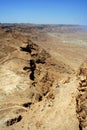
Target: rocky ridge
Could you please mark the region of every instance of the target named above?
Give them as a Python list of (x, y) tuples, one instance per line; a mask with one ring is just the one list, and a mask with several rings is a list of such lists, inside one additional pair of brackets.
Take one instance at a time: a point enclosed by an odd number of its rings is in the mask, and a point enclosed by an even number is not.
[(80, 130), (86, 130), (87, 128), (87, 61), (85, 61), (80, 68), (77, 75), (79, 81), (78, 92), (77, 99), (76, 97), (77, 108), (76, 113), (77, 111), (77, 118), (78, 116)]

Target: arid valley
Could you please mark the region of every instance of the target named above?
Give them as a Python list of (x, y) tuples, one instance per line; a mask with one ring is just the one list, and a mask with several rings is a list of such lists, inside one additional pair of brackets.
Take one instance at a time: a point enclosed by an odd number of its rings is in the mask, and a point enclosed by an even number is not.
[(38, 25), (32, 24), (0, 24), (0, 130), (87, 130), (87, 27), (78, 25), (44, 25), (36, 24)]

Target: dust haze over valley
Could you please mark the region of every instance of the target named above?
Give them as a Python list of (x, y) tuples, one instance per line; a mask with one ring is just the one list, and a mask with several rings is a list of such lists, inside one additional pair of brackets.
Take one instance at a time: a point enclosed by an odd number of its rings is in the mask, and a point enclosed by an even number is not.
[(87, 130), (87, 27), (78, 25), (66, 25), (62, 24), (57, 25), (33, 24), (7, 24), (3, 23), (5, 24), (0, 24), (0, 130)]

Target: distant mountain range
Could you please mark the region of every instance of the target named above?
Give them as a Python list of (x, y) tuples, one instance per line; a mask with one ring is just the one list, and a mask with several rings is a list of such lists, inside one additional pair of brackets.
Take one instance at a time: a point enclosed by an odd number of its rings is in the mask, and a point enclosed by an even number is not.
[(26, 29), (28, 32), (28, 29), (32, 28), (36, 29), (35, 28), (41, 31), (42, 30), (46, 32), (52, 32), (65, 33), (65, 32), (68, 33), (83, 32), (87, 32), (87, 26), (85, 25), (73, 25), (59, 24), (34, 24), (26, 23), (28, 24), (22, 23), (19, 24), (15, 23), (14, 24), (8, 23), (0, 23), (0, 27), (3, 29), (8, 29), (9, 28), (14, 30), (15, 28), (19, 29), (20, 28), (24, 30), (25, 30), (26, 33)]

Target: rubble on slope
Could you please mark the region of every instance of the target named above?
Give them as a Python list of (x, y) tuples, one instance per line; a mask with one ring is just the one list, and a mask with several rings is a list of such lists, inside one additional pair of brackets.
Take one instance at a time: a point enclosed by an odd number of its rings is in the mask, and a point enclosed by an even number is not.
[(76, 98), (76, 109), (77, 115), (79, 122), (79, 130), (84, 130), (82, 129), (86, 130), (87, 128), (87, 61), (85, 61), (80, 68), (77, 75), (78, 77), (79, 83), (78, 90), (78, 94)]

